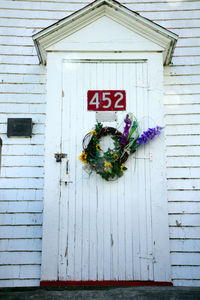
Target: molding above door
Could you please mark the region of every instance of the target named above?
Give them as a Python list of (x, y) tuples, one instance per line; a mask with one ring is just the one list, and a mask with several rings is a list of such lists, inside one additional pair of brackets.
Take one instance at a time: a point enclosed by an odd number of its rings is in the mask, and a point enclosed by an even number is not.
[[(174, 33), (147, 19), (117, 2), (113, 0), (97, 0), (77, 11), (69, 16), (46, 28), (33, 36), (34, 41), (41, 64), (46, 64), (47, 56), (47, 52), (52, 49), (50, 48), (64, 39), (85, 28), (91, 24), (105, 17), (110, 20), (127, 29), (134, 34), (144, 40), (155, 45), (154, 49), (150, 47), (150, 50), (154, 52), (159, 51), (163, 52), (163, 64), (166, 65), (170, 63), (178, 36)], [(136, 43), (141, 44), (141, 48), (134, 49), (135, 45), (130, 47), (129, 51), (146, 51), (148, 50), (143, 48), (144, 43)], [(96, 36), (96, 32), (94, 32), (93, 36)], [(87, 38), (90, 38), (89, 34)], [(110, 42), (110, 43), (112, 47), (112, 42)], [(62, 49), (63, 52), (66, 49)]]

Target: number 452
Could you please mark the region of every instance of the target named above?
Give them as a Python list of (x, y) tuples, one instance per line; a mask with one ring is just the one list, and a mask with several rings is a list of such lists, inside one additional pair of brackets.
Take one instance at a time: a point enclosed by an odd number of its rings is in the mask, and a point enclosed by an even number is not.
[(125, 101), (124, 97), (125, 95), (124, 93), (117, 91), (115, 92), (102, 92), (102, 94), (103, 95), (99, 96), (100, 93), (99, 92), (95, 92), (95, 93), (89, 102), (89, 105), (94, 105), (97, 110), (102, 108), (104, 110), (110, 110), (108, 109), (112, 108), (112, 110), (117, 110), (124, 109), (125, 107), (124, 103)]

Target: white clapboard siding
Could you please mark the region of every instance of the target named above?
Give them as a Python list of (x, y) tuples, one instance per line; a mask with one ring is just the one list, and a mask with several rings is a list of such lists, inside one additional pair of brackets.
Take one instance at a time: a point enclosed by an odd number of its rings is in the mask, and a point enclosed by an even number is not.
[[(45, 125), (45, 94), (46, 68), (39, 65), (34, 45), (31, 36), (37, 32), (86, 5), (92, 1), (46, 0), (34, 0), (20, 1), (2, 0), (0, 4), (0, 129), (0, 136), (3, 140), (0, 197), (0, 204), (4, 225), (0, 230), (0, 247), (2, 263), (5, 266), (0, 266), (0, 286), (39, 286), (40, 272), (40, 259), (42, 230), (43, 170), (44, 159), (43, 155)], [(198, 153), (200, 144), (199, 128), (200, 124), (200, 90), (199, 86), (200, 78), (200, 1), (131, 0), (121, 1), (129, 8), (173, 31), (180, 36), (174, 53), (173, 65), (164, 68), (165, 80), (165, 95), (164, 99), (165, 109), (165, 130), (167, 150), (167, 167), (169, 211), (172, 272), (172, 280), (175, 285), (200, 286), (200, 271), (199, 262), (200, 238), (199, 211), (200, 191), (199, 182), (200, 158)], [(33, 117), (33, 138), (6, 138), (6, 123), (8, 117)], [(21, 265), (21, 259), (24, 255), (24, 259)]]
[(12, 213), (8, 214), (6, 213), (2, 213), (4, 214), (0, 214), (0, 217), (1, 225), (37, 225), (41, 225), (42, 223), (42, 217), (41, 213), (20, 213), (16, 214)]
[(189, 145), (198, 145), (196, 146), (200, 145), (200, 141), (197, 139), (196, 135), (170, 135), (170, 136), (168, 135), (167, 137), (166, 144), (169, 146), (184, 145), (182, 146)]
[(6, 226), (2, 226), (1, 228), (0, 235), (0, 239), (30, 239), (41, 238), (42, 236), (42, 226), (31, 226), (23, 225), (17, 226), (10, 225)]
[[(25, 64), (25, 65), (27, 64), (38, 65), (39, 61), (38, 57), (35, 55), (26, 55), (26, 56), (22, 54), (22, 55), (0, 55), (0, 60), (3, 64), (7, 63), (8, 64)], [(1, 57), (3, 56), (3, 58)]]
[(170, 243), (171, 251), (171, 252), (178, 253), (182, 252), (185, 253), (189, 252), (190, 253), (194, 253), (199, 252), (200, 242), (199, 240), (191, 239), (186, 240), (178, 239), (171, 239)]
[[(42, 167), (36, 167), (32, 166), (34, 167), (20, 167), (22, 168), (16, 167), (10, 167), (4, 168), (1, 173), (1, 176), (4, 177), (38, 177), (43, 177), (44, 171)], [(26, 148), (27, 146), (27, 145), (23, 147)]]
[[(55, 23), (56, 20), (50, 19), (34, 18), (36, 19), (27, 19), (25, 15), (24, 14), (24, 18), (18, 18), (18, 17), (10, 19), (10, 18), (5, 17), (0, 19), (0, 26), (10, 27), (11, 26), (16, 27), (14, 26), (25, 28), (31, 28), (38, 29), (42, 28), (42, 29), (47, 27), (54, 23)], [(12, 19), (12, 24), (11, 22)], [(39, 17), (39, 14), (38, 15)]]
[(31, 268), (28, 264), (26, 265), (10, 265), (0, 266), (0, 279), (20, 279), (31, 278), (36, 279), (40, 277), (40, 269), (39, 264), (37, 265), (31, 265)]
[(174, 285), (179, 286), (198, 287), (200, 286), (200, 280), (196, 279), (186, 279), (188, 280), (180, 279), (176, 279), (174, 280), (173, 281)]
[(171, 190), (173, 191), (168, 191), (168, 201), (171, 202), (182, 202), (189, 201), (194, 202), (199, 201), (199, 191), (195, 191), (195, 189), (192, 193), (189, 191), (181, 190), (175, 191)]
[[(38, 75), (16, 74), (0, 74), (0, 81), (7, 84), (41, 84), (45, 84), (46, 82), (46, 77), (43, 75)], [(197, 80), (199, 78), (194, 78), (195, 81), (195, 79)]]
[(30, 239), (18, 239), (12, 238), (14, 239), (2, 239), (0, 240), (0, 244), (1, 252), (9, 252), (24, 251), (41, 251), (41, 245), (42, 241), (40, 238)]
[(26, 190), (20, 189), (15, 189), (9, 190), (5, 189), (1, 189), (0, 197), (0, 201), (23, 201), (24, 204), (24, 201), (42, 201), (43, 199), (43, 191), (39, 189), (30, 189)]
[(171, 262), (173, 266), (177, 266), (185, 264), (188, 265), (194, 265), (198, 266), (199, 264), (200, 257), (200, 253), (186, 253), (172, 252), (171, 255)]
[(166, 116), (165, 120), (167, 121), (165, 122), (169, 124), (167, 125), (179, 125), (184, 124), (182, 125), (186, 124), (190, 125), (195, 124), (197, 125), (200, 124), (200, 117), (197, 113), (197, 115), (193, 115), (191, 118), (191, 116), (186, 114), (187, 115), (172, 115)]
[(24, 265), (33, 264), (37, 264), (41, 262), (41, 253), (39, 252), (30, 252), (26, 251), (26, 252), (21, 251), (16, 253), (17, 252), (3, 252), (3, 250), (0, 254), (0, 264), (15, 265)]
[(189, 213), (195, 214), (198, 210), (200, 213), (200, 202), (190, 202), (188, 201), (183, 203), (181, 202), (169, 202), (168, 206), (169, 208), (169, 213), (178, 213), (182, 214), (186, 213), (190, 214)]
[(15, 212), (24, 213), (41, 213), (43, 209), (43, 202), (41, 201), (29, 201), (25, 200), (27, 201), (20, 201), (22, 202), (16, 201), (1, 201), (1, 212), (4, 213), (17, 213)]
[(13, 46), (1, 45), (0, 51), (0, 55), (37, 55), (36, 50), (34, 46)]
[(18, 279), (14, 280), (16, 279), (8, 279), (6, 280), (0, 279), (0, 285), (3, 287), (21, 287), (23, 283), (23, 287), (27, 287), (38, 286), (40, 285), (40, 280), (38, 279), (21, 279), (23, 280)]
[[(41, 256), (42, 217), (43, 203), (43, 169), (45, 109), (45, 96), (46, 68), (38, 65), (38, 60), (31, 36), (43, 28), (53, 23), (54, 19), (44, 20), (40, 15), (40, 11), (31, 12), (32, 3), (24, 10), (21, 2), (3, 1), (0, 5), (0, 43), (2, 46), (0, 48), (0, 109), (1, 113), (0, 120), (0, 135), (3, 141), (2, 156), (2, 164), (0, 190), (0, 205), (1, 209), (0, 220), (2, 226), (0, 232), (0, 264), (5, 266), (0, 266), (0, 286), (28, 286), (39, 285)], [(32, 138), (7, 138), (7, 117), (32, 118), (33, 122), (33, 134)]]
[[(195, 179), (193, 178), (197, 179), (199, 178), (200, 168), (197, 167), (193, 168), (184, 168), (178, 167), (180, 168), (174, 168), (172, 167), (167, 169), (167, 178), (171, 179), (172, 178), (179, 178), (183, 179), (188, 178)], [(189, 210), (189, 205), (188, 208)]]

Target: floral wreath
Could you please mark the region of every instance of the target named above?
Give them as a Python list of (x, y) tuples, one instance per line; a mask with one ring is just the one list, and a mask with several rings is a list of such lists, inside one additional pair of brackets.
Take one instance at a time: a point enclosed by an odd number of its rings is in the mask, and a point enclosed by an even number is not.
[[(136, 149), (152, 140), (155, 136), (160, 134), (163, 127), (157, 126), (154, 128), (149, 128), (140, 135), (138, 128), (138, 123), (135, 117), (133, 117), (132, 113), (129, 113), (124, 120), (125, 124), (123, 133), (112, 127), (103, 127), (102, 123), (97, 123), (94, 130), (87, 134), (86, 135), (83, 140), (83, 152), (78, 158), (89, 167), (90, 171), (94, 171), (106, 180), (114, 180), (122, 176), (124, 171), (128, 169), (124, 165), (128, 158), (130, 154), (136, 152)], [(106, 152), (101, 149), (100, 142), (101, 138), (108, 135), (111, 135), (114, 142), (114, 148), (112, 149), (108, 148)]]

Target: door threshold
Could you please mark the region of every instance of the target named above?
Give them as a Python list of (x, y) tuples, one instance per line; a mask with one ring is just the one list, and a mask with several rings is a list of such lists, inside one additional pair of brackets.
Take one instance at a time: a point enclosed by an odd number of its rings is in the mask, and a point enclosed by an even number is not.
[(40, 286), (66, 286), (70, 287), (81, 286), (81, 287), (88, 286), (173, 286), (172, 282), (168, 282), (150, 281), (40, 281)]

